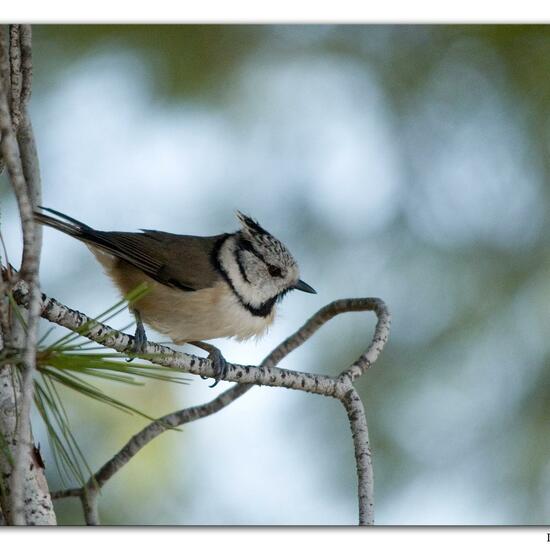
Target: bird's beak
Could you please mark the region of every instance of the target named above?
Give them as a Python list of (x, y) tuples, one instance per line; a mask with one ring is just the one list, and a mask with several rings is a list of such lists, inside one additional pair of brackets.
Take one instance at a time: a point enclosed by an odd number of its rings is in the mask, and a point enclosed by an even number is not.
[(300, 279), (294, 286), (293, 288), (307, 293), (317, 294), (316, 290), (314, 289), (309, 285)]

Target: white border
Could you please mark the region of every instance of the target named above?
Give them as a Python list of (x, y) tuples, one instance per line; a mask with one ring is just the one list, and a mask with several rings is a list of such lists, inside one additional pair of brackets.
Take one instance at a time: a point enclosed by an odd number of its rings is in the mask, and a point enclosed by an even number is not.
[(515, 23), (550, 22), (550, 2), (543, 0), (523, 0), (519, 2), (509, 2), (493, 0), (462, 0), (458, 2), (446, 2), (430, 0), (385, 0), (379, 3), (372, 0), (341, 0), (329, 2), (321, 0), (199, 0), (156, 0), (152, 2), (140, 2), (136, 0), (96, 0), (92, 2), (80, 2), (72, 0), (3, 0), (0, 15), (0, 22), (55, 23), (171, 23), (185, 22), (202, 23), (275, 23), (357, 23), (361, 22), (380, 23)]
[(266, 550), (285, 548), (333, 548), (338, 547), (378, 549), (398, 548), (430, 550), (453, 549), (462, 550), (470, 546), (505, 550), (544, 548), (547, 544), (548, 532), (544, 527), (511, 528), (314, 528), (187, 528), (41, 528), (3, 528), (0, 533), (3, 547), (8, 548), (38, 547), (42, 550), (74, 550), (76, 544), (80, 550), (105, 550), (127, 548), (135, 549), (150, 548), (178, 549), (182, 547), (197, 548), (214, 548), (228, 550), (256, 550), (260, 547)]

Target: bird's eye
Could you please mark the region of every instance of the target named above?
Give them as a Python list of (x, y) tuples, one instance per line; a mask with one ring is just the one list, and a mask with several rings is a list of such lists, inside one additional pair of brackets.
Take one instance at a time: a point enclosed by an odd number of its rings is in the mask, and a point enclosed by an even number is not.
[(271, 276), (274, 277), (280, 277), (282, 276), (282, 272), (280, 268), (276, 266), (270, 265), (268, 267), (268, 271)]

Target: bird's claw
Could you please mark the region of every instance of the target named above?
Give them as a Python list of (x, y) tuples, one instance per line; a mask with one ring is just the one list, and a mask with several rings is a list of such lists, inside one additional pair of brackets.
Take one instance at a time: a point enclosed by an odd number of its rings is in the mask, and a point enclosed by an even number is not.
[[(146, 334), (145, 329), (142, 323), (138, 321), (135, 332), (133, 344), (129, 353), (133, 355), (138, 355), (144, 353), (146, 348), (147, 342), (147, 338)], [(127, 359), (126, 358), (126, 362), (130, 362), (134, 360), (134, 357), (131, 357)]]
[[(214, 378), (215, 380), (213, 384), (208, 387), (212, 388), (215, 387), (219, 382), (222, 379), (226, 376), (228, 369), (228, 364), (224, 357), (219, 349), (214, 348), (209, 352), (208, 357), (211, 361), (214, 372)], [(201, 376), (202, 379), (206, 379), (210, 377), (205, 376)]]

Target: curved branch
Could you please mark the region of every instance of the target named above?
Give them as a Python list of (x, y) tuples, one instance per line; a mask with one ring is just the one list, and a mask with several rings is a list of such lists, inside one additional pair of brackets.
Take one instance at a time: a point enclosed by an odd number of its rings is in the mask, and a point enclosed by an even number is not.
[[(282, 369), (268, 365), (261, 368), (254, 366), (228, 363), (227, 372), (221, 380), (239, 383), (283, 387), (334, 397), (340, 399), (349, 388), (350, 378), (345, 376), (346, 371), (338, 377)], [(132, 354), (134, 337), (95, 320), (78, 311), (69, 308), (42, 293), (40, 308), (40, 315), (44, 318), (80, 334), (85, 337), (104, 346), (125, 354)], [(278, 346), (277, 352), (282, 358), (295, 349), (311, 336), (326, 322), (338, 314), (350, 311), (368, 311), (383, 312), (388, 320), (378, 324), (375, 331), (375, 342), (354, 364), (360, 364), (374, 345), (377, 355), (381, 349), (380, 342), (386, 342), (389, 329), (389, 313), (383, 301), (376, 298), (355, 298), (337, 300), (318, 311), (304, 326)], [(202, 376), (215, 377), (214, 370), (210, 359), (175, 351), (168, 346), (147, 342), (144, 353), (137, 356), (163, 366)], [(29, 287), (24, 281), (18, 281), (13, 288), (13, 296), (17, 303), (27, 308), (29, 300)]]
[[(135, 435), (81, 487), (51, 493), (53, 499), (75, 496), (85, 499), (85, 491), (97, 491), (151, 440), (168, 430), (217, 412), (244, 394), (255, 384), (290, 388), (338, 398), (347, 411), (353, 436), (358, 477), (359, 524), (371, 524), (373, 520), (373, 479), (366, 419), (360, 397), (354, 389), (348, 371), (356, 365), (365, 370), (376, 360), (389, 335), (390, 315), (383, 301), (375, 298), (339, 299), (322, 308), (299, 329), (280, 344), (263, 360), (258, 368), (231, 364), (225, 380), (236, 379), (242, 381), (208, 403), (174, 412), (152, 422)], [(350, 369), (344, 371), (336, 378), (275, 368), (279, 362), (308, 339), (325, 323), (341, 312), (374, 310), (378, 318), (372, 343)], [(104, 345), (114, 346), (118, 343), (131, 348), (133, 337), (119, 333), (110, 327), (97, 323), (80, 313), (65, 307), (54, 300), (43, 295), (42, 316), (63, 326), (83, 328), (82, 335)], [(147, 344), (162, 349), (161, 353), (148, 358), (156, 363), (181, 369), (194, 374), (211, 374), (209, 360), (181, 353), (153, 344)], [(25, 300), (22, 284), (18, 282), (14, 294), (17, 301), (24, 304)], [(253, 383), (246, 381), (249, 376)]]
[(379, 356), (388, 340), (390, 332), (391, 322), (391, 316), (387, 307), (383, 300), (375, 298), (371, 298), (372, 311), (374, 311), (378, 319), (372, 341), (367, 349), (349, 368), (343, 371), (340, 375), (341, 379), (348, 378), (353, 382), (372, 366)]

